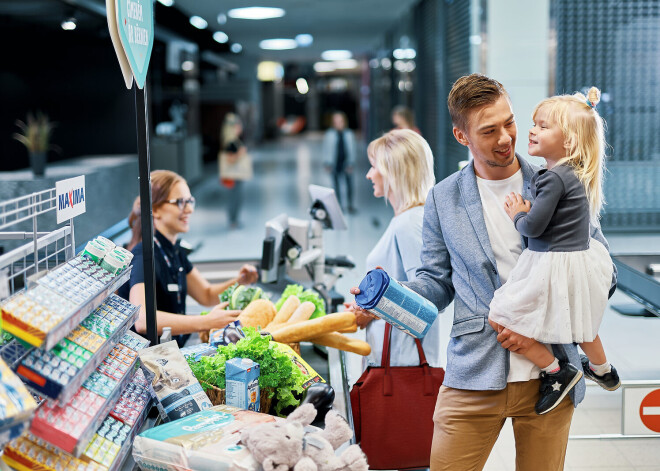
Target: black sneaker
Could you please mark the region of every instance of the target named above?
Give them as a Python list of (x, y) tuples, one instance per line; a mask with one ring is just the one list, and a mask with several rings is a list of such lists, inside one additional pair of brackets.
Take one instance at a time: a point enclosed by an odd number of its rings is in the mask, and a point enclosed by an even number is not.
[(609, 391), (613, 391), (617, 389), (622, 385), (618, 374), (614, 366), (611, 366), (611, 371), (601, 376), (596, 374), (589, 366), (589, 358), (585, 355), (581, 355), (581, 362), (585, 377), (595, 382), (604, 389)]
[(567, 362), (560, 362), (560, 370), (555, 373), (548, 373), (542, 372), (540, 377), (541, 381), (540, 392), (541, 396), (535, 406), (536, 413), (540, 415), (546, 414), (558, 406), (571, 389), (577, 384), (583, 375), (576, 367)]

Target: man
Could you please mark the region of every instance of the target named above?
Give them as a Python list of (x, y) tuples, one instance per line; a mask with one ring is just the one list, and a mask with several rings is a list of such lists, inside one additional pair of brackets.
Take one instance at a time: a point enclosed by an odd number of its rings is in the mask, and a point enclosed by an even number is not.
[(332, 128), (327, 130), (323, 142), (324, 164), (327, 171), (333, 173), (335, 189), (336, 195), (340, 204), (342, 204), (342, 197), (340, 184), (340, 180), (344, 179), (346, 187), (346, 200), (348, 212), (352, 214), (356, 212), (353, 203), (352, 174), (356, 151), (356, 144), (354, 134), (351, 130), (347, 128), (347, 116), (342, 112), (335, 112), (332, 116)]
[[(431, 456), (431, 470), (482, 470), (507, 416), (512, 419), (516, 444), (516, 470), (563, 470), (570, 423), (574, 408), (584, 397), (585, 388), (583, 379), (555, 409), (544, 415), (537, 415), (534, 409), (539, 393), (539, 370), (521, 354), (529, 347), (530, 340), (507, 329), (487, 325), (489, 305), (494, 293), (506, 280), (525, 244), (504, 210), (504, 197), (511, 192), (521, 193), (526, 200), (534, 201), (528, 187), (536, 169), (515, 153), (517, 130), (509, 96), (499, 82), (479, 74), (459, 78), (448, 96), (448, 105), (453, 124), (453, 133), (458, 142), (470, 149), (473, 159), (465, 168), (442, 181), (433, 188), (426, 201), (423, 231), (422, 267), (418, 270), (416, 280), (405, 284), (431, 301), (441, 310), (454, 301), (454, 319), (448, 349), (445, 381), (439, 392), (434, 415), (434, 432)], [(581, 365), (576, 345), (552, 345), (558, 359)], [(592, 228), (592, 236), (606, 244), (599, 228)]]

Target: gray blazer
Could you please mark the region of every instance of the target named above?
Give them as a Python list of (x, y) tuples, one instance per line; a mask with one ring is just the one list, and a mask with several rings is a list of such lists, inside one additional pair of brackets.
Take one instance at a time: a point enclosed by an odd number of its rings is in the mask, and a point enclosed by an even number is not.
[[(506, 387), (509, 368), (509, 351), (501, 347), (496, 338), (496, 333), (488, 323), (489, 305), (495, 292), (501, 285), (483, 214), (483, 210), (472, 161), (462, 170), (448, 177), (433, 187), (426, 200), (423, 230), (422, 266), (417, 270), (416, 279), (404, 284), (433, 302), (441, 311), (454, 300), (454, 318), (447, 354), (447, 364), (444, 384), (452, 388), (472, 390), (501, 390)], [(523, 174), (522, 196), (533, 202), (530, 187), (531, 178), (538, 169), (517, 155)], [(582, 368), (575, 344), (552, 346), (554, 353), (560, 360), (566, 358), (578, 368)], [(585, 391), (584, 379), (570, 393), (575, 406), (583, 399)], [(608, 246), (599, 228), (592, 228), (591, 236)], [(523, 237), (523, 248), (527, 246)], [(615, 272), (613, 284), (617, 281)]]

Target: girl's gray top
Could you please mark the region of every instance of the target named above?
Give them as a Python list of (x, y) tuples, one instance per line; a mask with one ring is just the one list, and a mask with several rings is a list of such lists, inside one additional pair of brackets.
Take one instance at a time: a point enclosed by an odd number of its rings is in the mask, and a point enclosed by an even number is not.
[(528, 238), (528, 249), (537, 252), (559, 251), (564, 252), (585, 250), (589, 249), (590, 233), (590, 216), (589, 205), (584, 188), (571, 167), (566, 165), (558, 165), (549, 170), (541, 169), (531, 179), (531, 193), (535, 198), (532, 208), (528, 213), (520, 212), (514, 217), (514, 225), (520, 233)]

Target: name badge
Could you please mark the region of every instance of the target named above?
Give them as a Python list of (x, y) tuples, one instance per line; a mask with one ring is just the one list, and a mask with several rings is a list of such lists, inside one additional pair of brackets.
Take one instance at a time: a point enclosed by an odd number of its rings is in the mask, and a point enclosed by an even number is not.
[(167, 287), (169, 292), (178, 292), (179, 290), (179, 285), (174, 283), (171, 283), (167, 285)]

